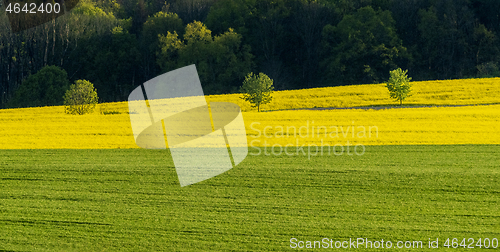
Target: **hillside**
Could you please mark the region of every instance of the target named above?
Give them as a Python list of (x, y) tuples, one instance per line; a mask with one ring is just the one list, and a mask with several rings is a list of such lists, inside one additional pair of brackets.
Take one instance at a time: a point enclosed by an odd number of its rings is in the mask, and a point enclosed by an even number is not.
[[(500, 118), (500, 105), (480, 106), (370, 110), (287, 111), (287, 109), (338, 107), (376, 106), (396, 104), (390, 100), (383, 84), (378, 84), (307, 89), (275, 92), (273, 102), (263, 107), (268, 110), (286, 110), (262, 113), (258, 113), (245, 102), (239, 98), (239, 94), (207, 96), (208, 101), (223, 101), (237, 103), (242, 107), (249, 143), (254, 140), (255, 147), (265, 144), (285, 144), (296, 141), (296, 137), (281, 137), (285, 132), (280, 132), (280, 128), (293, 127), (327, 127), (326, 131), (320, 128), (324, 143), (345, 145), (348, 140), (350, 144), (380, 145), (397, 144), (500, 144), (500, 133), (497, 128)], [(127, 102), (100, 104), (94, 114), (81, 116), (65, 115), (63, 107), (50, 107), (0, 110), (0, 149), (53, 149), (63, 148), (76, 149), (109, 148), (136, 148), (130, 126)], [(404, 104), (458, 105), (495, 104), (500, 102), (500, 78), (442, 81), (414, 82), (414, 94)], [(332, 130), (345, 131), (350, 127), (355, 128), (377, 126), (378, 137), (362, 138), (339, 132), (339, 138), (331, 138)], [(301, 143), (319, 143), (321, 138), (310, 135), (300, 139)], [(266, 126), (271, 127), (266, 132), (269, 136), (260, 135)]]
[[(389, 98), (388, 91), (384, 84), (372, 84), (370, 85), (360, 85), (333, 87), (280, 91), (275, 92), (271, 103), (263, 106), (263, 110), (276, 110), (310, 108), (349, 107), (387, 105), (395, 105), (398, 103)], [(413, 88), (412, 96), (405, 100), (404, 104), (455, 105), (470, 105), (500, 103), (500, 78), (486, 78), (482, 79), (467, 79), (439, 81), (412, 82)], [(208, 101), (228, 101), (239, 104), (243, 111), (248, 111), (253, 110), (247, 103), (239, 99), (240, 94), (233, 94), (229, 95), (219, 95), (207, 96)]]

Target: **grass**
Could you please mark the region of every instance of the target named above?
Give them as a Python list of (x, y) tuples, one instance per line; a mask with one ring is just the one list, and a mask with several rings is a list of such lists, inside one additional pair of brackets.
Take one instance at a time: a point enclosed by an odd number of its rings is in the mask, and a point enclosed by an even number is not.
[(276, 251), (290, 250), (290, 239), (294, 237), (300, 240), (319, 240), (325, 237), (335, 240), (343, 240), (360, 237), (375, 240), (407, 241), (422, 240), (427, 247), (427, 240), (439, 238), (441, 248), (445, 238), (500, 238), (500, 193), (500, 145), (445, 145), (441, 146), (367, 146), (363, 156), (319, 156), (309, 159), (305, 156), (249, 156), (237, 167), (219, 176), (191, 186), (181, 188), (178, 183), (174, 167), (167, 150), (0, 150), (0, 250), (27, 251), (221, 251), (247, 250)]
[[(82, 116), (65, 115), (63, 107), (52, 107), (0, 110), (0, 247), (0, 251), (221, 251), (248, 250), (273, 251), (289, 250), (291, 237), (303, 241), (317, 241), (326, 237), (338, 241), (361, 238), (377, 241), (422, 241), (425, 249), (429, 239), (439, 239), (440, 249), (448, 238), (500, 239), (500, 169), (500, 146), (498, 84), (499, 78), (486, 79), (414, 82), (414, 95), (403, 104), (408, 108), (378, 109), (392, 106), (384, 84), (310, 89), (275, 92), (275, 98), (267, 110), (282, 110), (258, 114), (239, 98), (239, 94), (206, 97), (209, 102), (223, 101), (237, 103), (242, 107), (251, 153), (255, 154), (256, 146), (298, 144), (342, 144), (366, 144), (366, 153), (361, 156), (280, 156), (250, 155), (237, 167), (216, 177), (197, 184), (181, 188), (168, 150), (138, 150), (130, 129), (127, 102), (101, 104), (94, 114)], [(372, 107), (367, 109), (326, 110), (322, 111), (293, 109), (323, 107)], [(359, 128), (377, 126), (376, 137), (363, 137), (358, 134)], [(289, 134), (288, 128), (297, 129), (311, 129), (305, 137)], [(471, 104), (498, 104), (487, 106), (445, 107)], [(320, 130), (322, 136), (312, 133), (313, 126)], [(347, 132), (355, 128), (356, 137)], [(425, 104), (439, 107), (417, 107)]]

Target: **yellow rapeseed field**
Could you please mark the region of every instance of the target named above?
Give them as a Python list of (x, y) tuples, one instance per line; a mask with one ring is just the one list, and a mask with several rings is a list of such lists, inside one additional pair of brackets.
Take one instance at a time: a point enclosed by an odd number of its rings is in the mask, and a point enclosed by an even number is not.
[(92, 114), (79, 116), (65, 114), (62, 106), (50, 107), (0, 110), (0, 148), (5, 149), (36, 149), (71, 148), (75, 149), (90, 148), (136, 148), (129, 120), (128, 114), (124, 113), (120, 114), (108, 115), (99, 114), (98, 111)]
[[(271, 104), (265, 105), (263, 109), (279, 111), (257, 113), (249, 104), (240, 99), (238, 94), (213, 96), (207, 96), (208, 102), (221, 101), (238, 103), (242, 108), (247, 132), (249, 146), (257, 146), (344, 145), (386, 145), (425, 144), (500, 144), (500, 105), (451, 107), (413, 108), (404, 108), (373, 110), (354, 109), (316, 110), (284, 110), (291, 109), (322, 107), (348, 107), (393, 104), (397, 103), (388, 98), (387, 90), (383, 84), (337, 87), (275, 92), (274, 100)], [(51, 149), (66, 148), (77, 149), (136, 148), (129, 119), (127, 102), (99, 104), (94, 114), (79, 116), (65, 114), (63, 106), (51, 107), (0, 110), (0, 149)], [(414, 82), (414, 95), (407, 100), (405, 104), (446, 104), (453, 105), (476, 104), (500, 104), (500, 78), (485, 79), (418, 82)]]
[[(279, 91), (273, 93), (273, 101), (269, 104), (263, 105), (260, 109), (267, 110), (279, 110), (303, 108), (352, 107), (378, 105), (395, 105), (399, 103), (389, 98), (388, 91), (384, 84), (371, 84), (369, 85), (361, 85), (334, 87)], [(412, 82), (413, 88), (412, 96), (405, 100), (404, 104), (450, 105), (483, 104), (500, 103), (500, 78), (486, 78), (482, 79), (469, 79), (436, 81)], [(257, 110), (250, 107), (250, 104), (240, 99), (241, 94), (231, 94), (229, 95), (221, 95), (207, 96), (208, 101), (226, 101), (239, 104), (243, 111), (252, 111)]]
[(283, 111), (264, 113), (248, 112), (244, 114), (248, 138), (250, 146), (265, 146), (294, 144), (293, 146), (314, 144), (343, 145), (353, 144), (374, 145), (442, 144), (500, 144), (500, 105), (484, 106), (446, 107), (367, 110), (339, 110), (317, 111), (304, 110), (296, 111)]

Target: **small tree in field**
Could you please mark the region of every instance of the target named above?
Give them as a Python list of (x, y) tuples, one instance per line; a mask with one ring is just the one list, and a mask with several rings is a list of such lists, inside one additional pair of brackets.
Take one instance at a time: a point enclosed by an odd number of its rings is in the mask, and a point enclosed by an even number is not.
[(71, 114), (77, 114), (81, 115), (93, 112), (95, 107), (98, 102), (98, 98), (96, 90), (94, 88), (93, 84), (86, 80), (77, 80), (66, 92), (64, 96), (64, 101), (65, 109), (66, 113)]
[(273, 85), (273, 80), (263, 73), (259, 73), (257, 76), (252, 73), (250, 73), (246, 76), (240, 91), (243, 95), (242, 99), (251, 103), (253, 107), (257, 107), (260, 113), (260, 105), (269, 103), (272, 99), (272, 92), (274, 88)]
[(410, 82), (412, 78), (407, 76), (407, 70), (404, 71), (400, 68), (390, 71), (390, 77), (388, 82), (385, 86), (389, 89), (390, 97), (400, 102), (400, 105), (402, 105), (403, 100), (410, 96), (411, 88), (412, 84), (411, 86)]

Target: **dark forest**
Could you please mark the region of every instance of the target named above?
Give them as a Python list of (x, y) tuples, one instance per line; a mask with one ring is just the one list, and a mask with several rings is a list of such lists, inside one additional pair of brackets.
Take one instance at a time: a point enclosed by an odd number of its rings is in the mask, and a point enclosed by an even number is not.
[(0, 13), (0, 108), (57, 105), (63, 101), (49, 96), (47, 88), (62, 88), (44, 85), (57, 77), (65, 85), (80, 79), (90, 80), (96, 88), (101, 102), (123, 101), (136, 86), (163, 73), (195, 63), (206, 94), (236, 93), (248, 72), (263, 72), (274, 80), (274, 86), (278, 90), (386, 82), (390, 71), (397, 68), (408, 69), (408, 74), (415, 80), (455, 79), (499, 76), (500, 42), (500, 0), (293, 0), (105, 0), (101, 1), (83, 0), (68, 13), (42, 25), (16, 33), (12, 32), (3, 3)]

